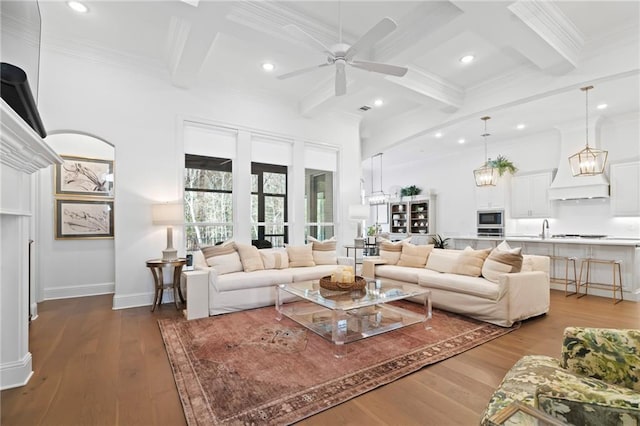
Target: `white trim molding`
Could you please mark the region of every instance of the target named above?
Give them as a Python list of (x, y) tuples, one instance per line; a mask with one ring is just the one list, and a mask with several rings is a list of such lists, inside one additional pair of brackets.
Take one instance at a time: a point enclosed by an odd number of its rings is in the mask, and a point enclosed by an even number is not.
[(56, 287), (44, 288), (44, 300), (64, 299), (69, 298), (93, 296), (107, 294), (113, 294), (115, 291), (115, 282), (112, 282), (105, 283), (89, 284), (72, 286)]
[(0, 364), (0, 390), (8, 389), (23, 386), (27, 384), (33, 374), (32, 367), (32, 356), (30, 352), (27, 352), (21, 360)]

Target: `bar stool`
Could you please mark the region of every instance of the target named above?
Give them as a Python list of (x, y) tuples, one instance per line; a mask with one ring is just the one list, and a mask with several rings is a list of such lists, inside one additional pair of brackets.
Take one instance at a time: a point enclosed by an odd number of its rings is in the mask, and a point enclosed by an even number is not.
[[(587, 258), (582, 260), (578, 288), (578, 294), (580, 286), (585, 286), (585, 293), (577, 295), (580, 298), (587, 295), (589, 284), (598, 284), (596, 283), (590, 282), (590, 272), (592, 264), (600, 264), (611, 265), (612, 267), (613, 278), (612, 283), (613, 296), (614, 304), (616, 304), (623, 300), (623, 295), (621, 269), (622, 260), (611, 260), (603, 259)], [(586, 278), (584, 282), (582, 282), (582, 273), (586, 263)], [(620, 290), (620, 299), (616, 299), (616, 293), (618, 287)], [(616, 286), (616, 268), (617, 266), (618, 284)]]
[[(577, 281), (577, 270), (576, 263), (577, 259), (576, 257), (558, 256), (550, 256), (548, 257), (554, 261), (558, 260), (565, 262), (565, 271), (564, 280), (565, 290), (565, 297), (567, 297), (578, 293), (578, 289), (579, 285)], [(569, 281), (569, 275), (568, 277), (570, 263), (572, 264), (573, 270), (573, 279)], [(568, 286), (573, 284), (574, 288), (574, 292), (568, 294)], [(553, 277), (554, 280), (558, 278)]]

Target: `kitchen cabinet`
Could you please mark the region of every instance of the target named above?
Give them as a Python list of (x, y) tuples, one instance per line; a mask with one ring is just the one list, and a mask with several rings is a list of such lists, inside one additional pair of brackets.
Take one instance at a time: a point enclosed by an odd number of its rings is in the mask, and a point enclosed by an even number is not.
[(627, 163), (611, 164), (610, 168), (611, 202), (612, 216), (640, 216), (640, 162), (631, 162)]
[(552, 180), (552, 172), (543, 172), (539, 173), (515, 176), (511, 180), (511, 218), (546, 218), (552, 216), (552, 210), (550, 201), (548, 195), (548, 190)]
[(390, 227), (391, 233), (408, 234), (435, 234), (435, 193), (425, 197), (416, 197), (408, 201), (390, 202)]
[(499, 177), (495, 186), (477, 187), (475, 189), (476, 206), (478, 210), (505, 209), (506, 201), (508, 198), (508, 194), (507, 196), (511, 176), (505, 173), (502, 177)]

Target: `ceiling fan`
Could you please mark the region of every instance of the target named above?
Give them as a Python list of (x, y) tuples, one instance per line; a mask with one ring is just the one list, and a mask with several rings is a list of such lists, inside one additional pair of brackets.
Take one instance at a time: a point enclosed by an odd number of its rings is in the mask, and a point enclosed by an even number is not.
[(397, 28), (396, 22), (386, 16), (351, 46), (342, 42), (342, 26), (340, 18), (339, 42), (329, 48), (321, 42), (295, 25), (291, 24), (284, 27), (287, 32), (298, 39), (305, 39), (328, 55), (327, 62), (317, 65), (277, 76), (278, 79), (285, 79), (293, 77), (324, 67), (335, 65), (336, 69), (335, 86), (335, 95), (340, 96), (346, 94), (346, 74), (345, 69), (347, 65), (369, 71), (401, 77), (407, 73), (408, 68), (383, 63), (355, 60), (354, 58), (358, 53), (366, 51)]

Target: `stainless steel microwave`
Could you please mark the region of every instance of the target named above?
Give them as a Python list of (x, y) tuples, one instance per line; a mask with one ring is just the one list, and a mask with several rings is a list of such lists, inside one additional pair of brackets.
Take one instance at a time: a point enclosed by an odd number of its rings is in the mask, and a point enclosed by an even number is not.
[(504, 215), (504, 210), (478, 210), (477, 213), (477, 228), (504, 228), (505, 224), (504, 223), (505, 218)]

